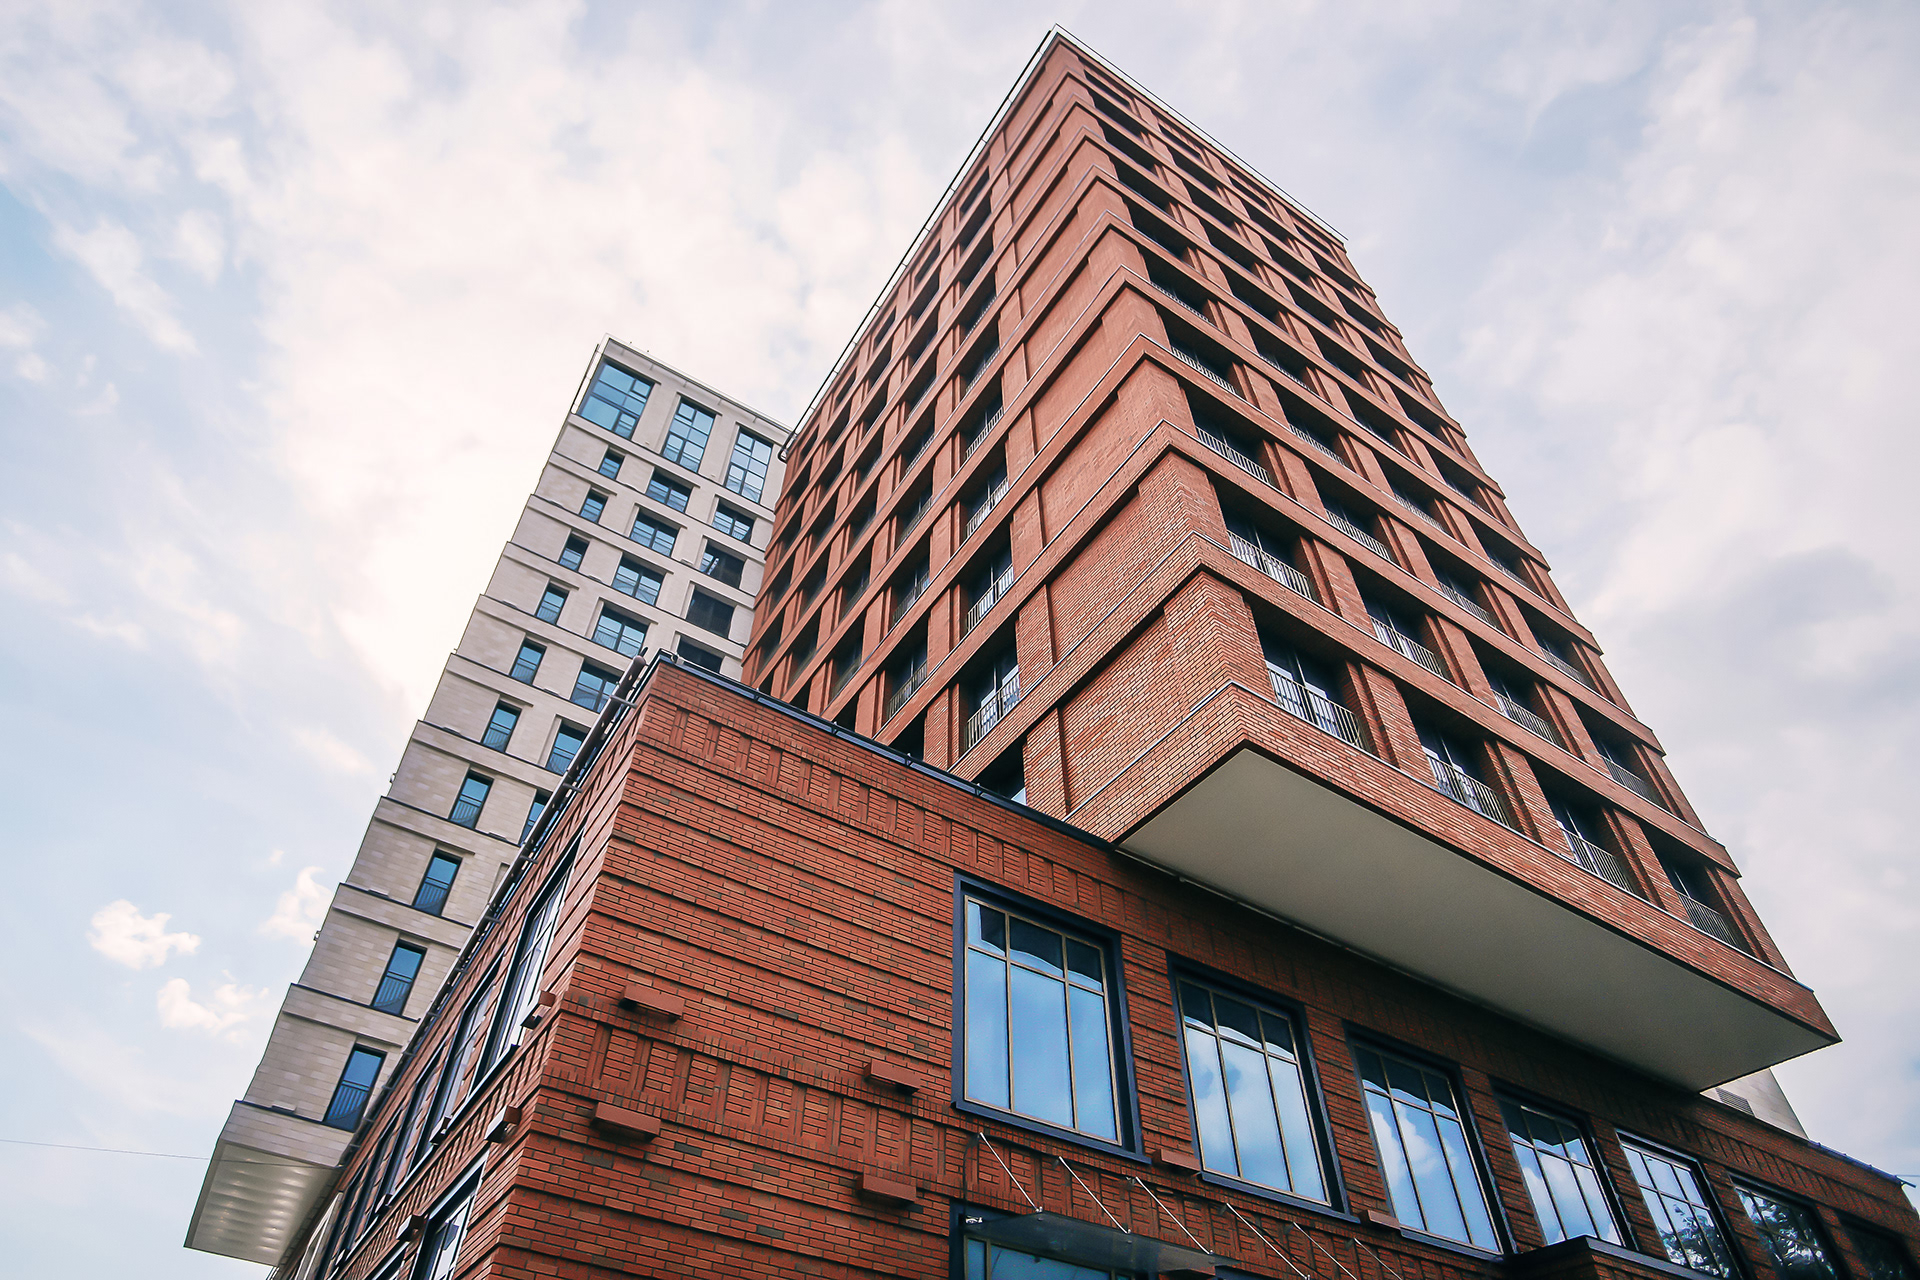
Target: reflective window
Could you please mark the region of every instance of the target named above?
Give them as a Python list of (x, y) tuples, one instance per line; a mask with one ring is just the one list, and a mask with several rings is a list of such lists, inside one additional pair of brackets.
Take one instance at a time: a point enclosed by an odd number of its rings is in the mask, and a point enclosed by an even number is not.
[(480, 1071), (483, 1075), (507, 1050), (518, 1043), (523, 1030), (522, 1023), (537, 999), (539, 983), (559, 911), (571, 862), (570, 856), (551, 876), (528, 914), (502, 988)]
[(728, 536), (744, 542), (750, 542), (754, 525), (754, 519), (737, 511), (723, 503), (717, 505), (713, 523), (718, 530)]
[(395, 946), (371, 1003), (374, 1009), (396, 1015), (402, 1014), (407, 1000), (423, 962), (425, 953), (422, 948), (402, 943)]
[(1499, 1248), (1487, 1202), (1471, 1153), (1461, 1111), (1450, 1082), (1442, 1073), (1390, 1054), (1360, 1047), (1356, 1053), (1373, 1135), (1388, 1186), (1395, 1218), (1418, 1230), (1492, 1251)]
[(412, 904), (415, 908), (434, 915), (442, 914), (449, 894), (460, 865), (459, 859), (437, 851), (432, 857)]
[(1669, 1261), (1729, 1279), (1736, 1274), (1732, 1258), (1699, 1176), (1691, 1165), (1623, 1141), (1622, 1145)]
[(470, 772), (464, 779), (448, 820), (460, 825), (471, 828), (475, 826), (491, 788), (491, 780)]
[(618, 684), (620, 674), (592, 663), (584, 663), (570, 697), (571, 701), (591, 711), (599, 711)]
[(670, 461), (694, 471), (698, 471), (715, 419), (714, 414), (683, 399), (677, 408), (661, 453)]
[(384, 1059), (384, 1053), (356, 1046), (351, 1052), (324, 1118), (324, 1124), (350, 1131), (356, 1129)]
[(609, 605), (603, 605), (593, 636), (594, 642), (629, 657), (638, 656), (644, 647), (648, 625), (639, 619), (618, 610)]
[(491, 750), (506, 751), (520, 714), (518, 709), (501, 702), (496, 708), (483, 735), (482, 745)]
[(1741, 1186), (1738, 1193), (1744, 1209), (1766, 1245), (1770, 1259), (1784, 1280), (1838, 1280), (1837, 1271), (1823, 1243), (1813, 1212), (1805, 1205)]
[(686, 615), (689, 623), (723, 637), (729, 635), (734, 615), (734, 607), (699, 590), (694, 590)]
[(580, 409), (580, 416), (624, 438), (630, 438), (653, 387), (652, 383), (607, 363), (603, 363)]
[(1850, 1226), (1849, 1231), (1865, 1269), (1866, 1280), (1914, 1280), (1915, 1270), (1903, 1244), (1888, 1236), (1856, 1226)]
[(551, 792), (537, 789), (527, 814), (519, 842), (524, 843), (538, 821), (551, 797)]
[(725, 487), (751, 501), (758, 502), (762, 497), (773, 452), (772, 444), (742, 430), (737, 437), (725, 481)]
[(524, 641), (509, 674), (511, 678), (524, 683), (531, 683), (544, 657), (545, 650), (543, 646), (529, 640)]
[(559, 727), (545, 767), (554, 773), (564, 773), (571, 764), (586, 739), (586, 730), (563, 723)]
[(1614, 1244), (1622, 1243), (1621, 1234), (1603, 1189), (1584, 1135), (1573, 1123), (1521, 1103), (1502, 1101), (1502, 1109), (1539, 1224), (1548, 1243), (1592, 1235)]
[(599, 474), (610, 479), (617, 479), (624, 461), (624, 457), (614, 450), (608, 448), (598, 469)]
[(630, 557), (623, 557), (615, 573), (612, 585), (618, 590), (647, 604), (656, 604), (663, 580), (660, 574)]
[(700, 565), (700, 571), (728, 585), (738, 587), (743, 577), (745, 562), (742, 558), (721, 550), (708, 541)]
[(565, 589), (550, 583), (545, 590), (535, 615), (544, 622), (557, 623), (568, 595)]
[(435, 1087), (432, 1106), (425, 1123), (413, 1159), (417, 1163), (435, 1144), (442, 1121), (455, 1112), (471, 1086), (467, 1072), (480, 1039), (480, 1034), (493, 993), (495, 974), (490, 972), (465, 1006)]
[(678, 655), (692, 665), (717, 673), (722, 671), (723, 657), (722, 655), (683, 636), (679, 640), (676, 647)]
[(964, 1280), (1122, 1280), (1135, 1274), (1131, 1272), (1116, 1272), (1096, 1267), (1088, 1267), (1060, 1260), (1019, 1253), (981, 1240), (967, 1240), (964, 1245)]
[(1310, 1119), (1305, 1072), (1292, 1018), (1190, 982), (1181, 982), (1179, 992), (1188, 1073), (1203, 1166), (1211, 1171), (1322, 1202), (1328, 1199), (1315, 1126)]
[(1110, 1141), (1119, 1140), (1106, 948), (969, 897), (964, 910), (964, 1094), (969, 1100)]
[(412, 1280), (449, 1280), (453, 1276), (456, 1258), (463, 1239), (474, 1188), (470, 1185), (448, 1206), (435, 1216), (425, 1234), (413, 1272)]
[(580, 569), (589, 544), (585, 539), (576, 535), (568, 537), (558, 561), (564, 567), (576, 571)]
[(646, 492), (648, 498), (668, 506), (677, 511), (685, 512), (691, 496), (691, 490), (686, 486), (674, 480), (664, 472), (656, 470), (652, 476)]
[(643, 514), (636, 516), (630, 535), (634, 541), (662, 555), (671, 556), (677, 539), (677, 529), (653, 519)]
[(590, 522), (598, 523), (604, 511), (607, 500), (607, 495), (590, 490), (586, 496), (579, 514)]

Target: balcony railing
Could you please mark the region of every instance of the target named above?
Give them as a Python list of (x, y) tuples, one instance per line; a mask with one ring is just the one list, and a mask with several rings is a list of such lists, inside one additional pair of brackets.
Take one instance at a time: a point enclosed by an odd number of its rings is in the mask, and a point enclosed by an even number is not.
[(370, 1087), (342, 1081), (337, 1087), (323, 1120), (326, 1125), (350, 1131), (356, 1128), (370, 1093)]
[(1501, 713), (1509, 719), (1556, 746), (1564, 748), (1565, 744), (1552, 723), (1516, 700), (1496, 692), (1493, 696)]
[(1436, 787), (1455, 800), (1510, 829), (1518, 830), (1504, 801), (1497, 792), (1456, 765), (1428, 757)]
[(1349, 709), (1302, 685), (1284, 672), (1269, 666), (1269, 672), (1275, 695), (1282, 708), (1292, 715), (1364, 751), (1371, 752), (1356, 718)]
[(1609, 758), (1604, 760), (1607, 771), (1614, 780), (1649, 801), (1664, 807), (1658, 794), (1649, 783), (1631, 770)]
[(1451, 601), (1475, 616), (1490, 626), (1501, 629), (1495, 616), (1484, 606), (1464, 591), (1450, 583), (1442, 581), (1438, 583), (1438, 590)]
[(484, 800), (477, 800), (462, 796), (457, 799), (449, 816), (450, 821), (463, 827), (474, 828), (484, 805)]
[(1165, 285), (1157, 281), (1151, 281), (1153, 287), (1182, 308), (1210, 324), (1212, 322), (1201, 309)]
[(889, 627), (897, 624), (925, 592), (929, 579), (923, 575), (908, 584), (908, 589), (903, 592), (897, 592), (889, 623)]
[(1340, 453), (1311, 432), (1289, 421), (1285, 423), (1287, 430), (1311, 448), (1341, 466), (1350, 469), (1350, 465)]
[(450, 892), (450, 885), (429, 880), (422, 883), (412, 905), (422, 912), (436, 916), (442, 914)]
[(1177, 345), (1172, 345), (1170, 349), (1176, 357), (1208, 380), (1235, 397), (1244, 399), (1239, 390), (1233, 386), (1230, 380), (1214, 369), (1197, 355)]
[(897, 684), (888, 695), (883, 712), (883, 723), (895, 716), (910, 698), (925, 684), (930, 668), (929, 664), (924, 661), (903, 681)]
[(931, 500), (930, 496), (914, 510), (902, 517), (896, 537), (896, 545), (905, 540), (908, 535), (917, 525), (931, 507)]
[(1591, 690), (1597, 690), (1591, 678), (1583, 671), (1553, 652), (1542, 649), (1541, 654), (1551, 665)]
[(1377, 638), (1396, 651), (1420, 664), (1442, 678), (1451, 682), (1451, 677), (1438, 655), (1397, 628), (1377, 618), (1371, 618), (1373, 630)]
[(998, 722), (1019, 700), (1021, 692), (1016, 682), (1010, 689), (1004, 685), (964, 722), (962, 727), (960, 749), (963, 755), (992, 730)]
[(1301, 596), (1318, 603), (1318, 598), (1310, 578), (1294, 566), (1266, 552), (1239, 535), (1230, 533), (1230, 549), (1235, 556), (1259, 570)]
[(1685, 894), (1680, 894), (1684, 903), (1688, 921), (1697, 929), (1744, 952), (1751, 953), (1747, 945), (1733, 928), (1730, 921), (1720, 911)]
[(973, 630), (985, 617), (1010, 588), (1015, 576), (1010, 562), (988, 584), (986, 588), (967, 611), (961, 629), (962, 638)]
[(861, 657), (857, 654), (851, 661), (839, 666), (834, 675), (831, 686), (829, 697), (837, 696), (846, 686), (861, 666)]
[(1588, 841), (1576, 833), (1562, 830), (1571, 851), (1570, 860), (1595, 875), (1636, 896), (1642, 896), (1622, 860), (1611, 851)]
[(1386, 560), (1397, 565), (1398, 561), (1385, 543), (1350, 518), (1343, 512), (1336, 510), (1328, 510), (1327, 517), (1330, 523)]
[(1001, 478), (995, 486), (982, 495), (980, 499), (968, 516), (964, 526), (962, 541), (970, 538), (985, 521), (1010, 488), (1006, 478)]
[(962, 451), (962, 461), (969, 457), (984, 440), (1002, 418), (1004, 411), (1004, 404), (995, 406), (991, 413), (984, 418), (975, 432), (964, 441)]
[(390, 974), (383, 977), (370, 1006), (378, 1011), (401, 1016), (413, 983), (413, 978)]
[(1450, 538), (1452, 534), (1440, 520), (1418, 502), (1396, 491), (1391, 491), (1391, 495), (1398, 505), (1438, 532)]
[(1197, 438), (1207, 447), (1234, 465), (1247, 472), (1271, 487), (1277, 487), (1270, 472), (1260, 463), (1239, 450), (1223, 438), (1202, 427), (1196, 427)]

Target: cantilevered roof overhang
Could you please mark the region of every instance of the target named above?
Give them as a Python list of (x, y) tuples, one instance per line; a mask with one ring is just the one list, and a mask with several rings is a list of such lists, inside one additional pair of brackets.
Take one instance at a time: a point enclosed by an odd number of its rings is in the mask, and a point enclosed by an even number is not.
[(268, 1265), (280, 1264), (302, 1228), (333, 1188), (340, 1158), (352, 1134), (241, 1101), (236, 1103), (214, 1151), (188, 1231), (186, 1247)]
[(1835, 1042), (1833, 1036), (1539, 890), (1509, 877), (1250, 748), (1240, 748), (1120, 842), (1123, 850), (1474, 1001), (1688, 1090), (1703, 1090)]

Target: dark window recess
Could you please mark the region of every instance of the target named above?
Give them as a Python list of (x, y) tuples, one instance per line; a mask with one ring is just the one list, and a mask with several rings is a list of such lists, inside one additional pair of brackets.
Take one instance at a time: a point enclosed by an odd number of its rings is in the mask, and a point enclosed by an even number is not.
[(608, 496), (597, 491), (590, 490), (583, 501), (579, 514), (587, 521), (598, 524), (604, 512)]
[(1268, 321), (1276, 321), (1280, 313), (1279, 305), (1276, 300), (1238, 273), (1228, 271), (1227, 275), (1230, 289), (1237, 299)]
[(924, 592), (929, 580), (929, 558), (924, 548), (895, 578), (891, 586), (892, 601), (890, 625), (896, 625)]
[(589, 546), (587, 540), (577, 535), (568, 537), (559, 558), (559, 563), (564, 567), (571, 570), (579, 570)]
[(475, 827), (491, 788), (493, 781), (470, 771), (463, 781), (449, 816), (451, 822), (469, 828)]
[(1171, 203), (1170, 197), (1135, 168), (1124, 163), (1116, 162), (1116, 171), (1123, 186), (1163, 213), (1169, 212)]
[(980, 239), (955, 275), (956, 287), (962, 291), (968, 289), (991, 257), (994, 246), (994, 237), (991, 231), (987, 231)]
[(412, 904), (417, 909), (432, 915), (442, 915), (460, 865), (460, 860), (444, 853), (436, 852), (432, 856)]
[(979, 786), (1015, 803), (1023, 804), (1027, 803), (1027, 790), (1024, 772), (1024, 744), (1017, 743), (1010, 747), (990, 766), (980, 774), (977, 780)]
[(630, 535), (635, 542), (663, 556), (672, 556), (677, 537), (677, 529), (641, 514), (636, 516)]
[(422, 948), (403, 943), (395, 945), (370, 1005), (376, 1010), (398, 1016), (403, 1013), (407, 999), (418, 976), (425, 954)]
[(790, 584), (791, 566), (787, 565), (782, 567), (763, 593), (761, 599), (764, 606), (770, 609), (784, 597)]
[(863, 553), (855, 566), (844, 574), (839, 588), (838, 616), (845, 617), (852, 611), (867, 588), (871, 562), (869, 553)]
[(997, 296), (997, 290), (993, 279), (990, 275), (973, 295), (958, 318), (957, 331), (963, 336), (971, 333), (985, 315)]
[[(917, 320), (939, 294), (940, 274), (935, 273), (925, 284), (914, 298), (908, 313), (910, 322)], [(920, 352), (924, 350), (936, 326), (930, 323), (917, 333), (908, 349), (909, 362), (917, 360)]]
[(690, 488), (674, 479), (666, 473), (656, 469), (649, 482), (646, 495), (649, 499), (663, 504), (676, 511), (686, 512), (691, 495)]
[(834, 653), (831, 663), (830, 697), (838, 695), (859, 669), (864, 655), (857, 635), (843, 643)]
[(1477, 755), (1464, 744), (1430, 727), (1416, 726), (1436, 788), (1463, 805), (1504, 826), (1517, 830), (1504, 800), (1480, 775), (1481, 769)]
[(565, 773), (577, 755), (587, 736), (587, 730), (562, 722), (559, 727), (545, 767), (549, 772)]
[(731, 586), (739, 587), (744, 572), (745, 562), (742, 558), (720, 549), (708, 541), (700, 565), (701, 572)]
[(591, 711), (598, 712), (612, 694), (619, 681), (619, 673), (587, 661), (583, 665), (569, 700)]
[(1136, 141), (1110, 126), (1103, 123), (1102, 128), (1104, 138), (1111, 147), (1150, 175), (1157, 172), (1156, 158)]
[(509, 672), (510, 678), (525, 683), (531, 683), (540, 666), (545, 654), (544, 647), (527, 639), (523, 643)]
[(351, 1052), (322, 1122), (333, 1127), (351, 1131), (357, 1127), (378, 1076), (385, 1054), (356, 1046)]
[[(907, 360), (909, 364), (917, 364), (938, 332), (938, 316), (932, 316), (917, 332), (907, 348)], [(911, 404), (916, 397), (909, 393), (908, 399)]]
[(630, 557), (623, 557), (615, 573), (612, 585), (617, 590), (650, 605), (656, 603), (663, 580), (659, 573)]
[(717, 673), (722, 671), (723, 655), (683, 636), (678, 641), (676, 648), (678, 656), (690, 664)]
[(1130, 220), (1135, 229), (1177, 261), (1186, 262), (1190, 246), (1186, 238), (1178, 233), (1166, 221), (1147, 211), (1129, 203)]
[(1090, 92), (1090, 96), (1096, 109), (1126, 130), (1137, 137), (1145, 136), (1144, 126), (1134, 120), (1115, 104), (1098, 92)]
[(735, 611), (734, 606), (695, 588), (686, 616), (689, 623), (723, 637), (729, 636)]
[(1182, 272), (1158, 260), (1148, 259), (1148, 280), (1159, 292), (1193, 315), (1211, 324), (1206, 311), (1207, 293)]
[(551, 797), (551, 792), (543, 790), (536, 790), (524, 823), (522, 832), (519, 838), (520, 843), (524, 843), (543, 813)]
[(750, 543), (755, 522), (753, 518), (722, 503), (717, 505), (714, 521), (714, 525), (722, 534), (740, 541)]
[[(1226, 207), (1206, 192), (1190, 183), (1189, 192), (1194, 204), (1204, 212), (1230, 231), (1239, 229), (1240, 222)], [(1250, 252), (1244, 247), (1230, 240), (1222, 242), (1213, 229), (1209, 227), (1208, 236), (1221, 250), (1250, 268), (1254, 260)]]
[(517, 708), (503, 702), (497, 705), (483, 734), (482, 745), (489, 749), (504, 752), (507, 748), (520, 714)]
[(624, 456), (608, 448), (598, 469), (599, 474), (608, 479), (617, 479), (624, 461)]

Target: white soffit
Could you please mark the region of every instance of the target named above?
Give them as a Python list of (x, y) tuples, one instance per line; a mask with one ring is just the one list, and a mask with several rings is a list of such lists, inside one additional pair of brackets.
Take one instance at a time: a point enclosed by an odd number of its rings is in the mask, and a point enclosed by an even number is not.
[(1525, 885), (1516, 882), (1251, 749), (1240, 750), (1132, 834), (1121, 847), (1144, 860), (1208, 885), (1482, 1004), (1694, 1092), (1831, 1044), (1831, 1038)]

